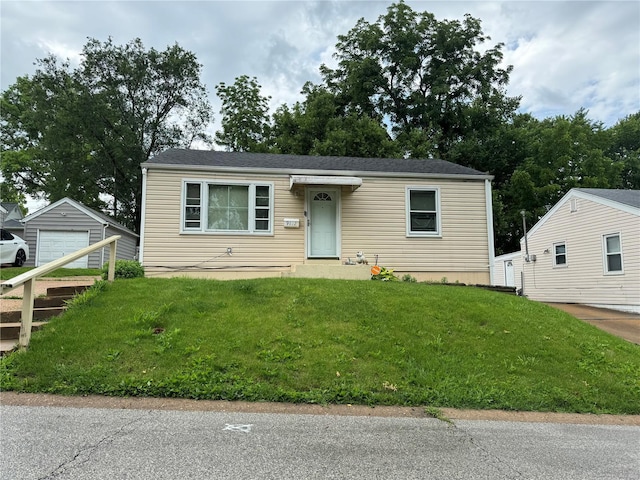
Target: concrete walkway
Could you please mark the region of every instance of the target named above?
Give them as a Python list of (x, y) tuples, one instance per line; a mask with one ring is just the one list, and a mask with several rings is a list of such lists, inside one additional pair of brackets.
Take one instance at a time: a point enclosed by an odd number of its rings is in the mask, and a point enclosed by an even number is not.
[(607, 332), (620, 337), (630, 342), (640, 345), (640, 315), (632, 313), (622, 312), (613, 310), (598, 308), (580, 304), (552, 303), (547, 303), (547, 305), (557, 308), (566, 312), (573, 316), (599, 328)]

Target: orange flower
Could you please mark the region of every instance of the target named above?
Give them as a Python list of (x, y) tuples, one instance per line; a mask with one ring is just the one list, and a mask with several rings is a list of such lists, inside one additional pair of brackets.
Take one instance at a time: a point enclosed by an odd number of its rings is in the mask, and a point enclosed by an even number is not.
[(375, 266), (371, 267), (371, 274), (373, 275), (377, 275), (381, 273), (381, 267), (377, 265), (373, 265)]

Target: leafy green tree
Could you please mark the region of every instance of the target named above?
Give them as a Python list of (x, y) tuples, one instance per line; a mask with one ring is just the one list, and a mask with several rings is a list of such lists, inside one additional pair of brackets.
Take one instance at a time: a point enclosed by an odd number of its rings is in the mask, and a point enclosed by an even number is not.
[(133, 230), (138, 230), (140, 221), (141, 179), (140, 164), (168, 147), (187, 147), (196, 141), (211, 143), (205, 131), (212, 118), (205, 87), (200, 82), (201, 66), (194, 55), (176, 44), (161, 51), (145, 49), (140, 39), (136, 39), (125, 45), (116, 45), (110, 37), (105, 43), (91, 38), (83, 48), (81, 65), (74, 69), (53, 55), (37, 61), (38, 69), (32, 77), (21, 77), (1, 95), (2, 175), (22, 192), (55, 201), (64, 196), (69, 196), (92, 207), (105, 210)]
[[(348, 34), (339, 36), (336, 48), (337, 68), (320, 67), (326, 86), (348, 106), (348, 110), (386, 122), (406, 155), (417, 157), (429, 156), (449, 159), (452, 148), (471, 132), (486, 133), (511, 117), (519, 104), (519, 98), (506, 97), (505, 91), (511, 67), (503, 68), (499, 66), (503, 58), (501, 43), (480, 52), (480, 47), (490, 38), (483, 34), (479, 20), (467, 14), (463, 21), (451, 20), (438, 21), (430, 12), (417, 13), (402, 1), (391, 5), (375, 24), (361, 19)], [(473, 166), (472, 159), (456, 157), (456, 161)]]
[(222, 130), (217, 132), (215, 138), (217, 143), (232, 151), (264, 152), (268, 149), (267, 140), (269, 133), (269, 102), (271, 97), (262, 96), (260, 92), (261, 87), (255, 77), (251, 78), (245, 75), (236, 78), (233, 85), (227, 85), (223, 82), (216, 87), (217, 95), (222, 101), (222, 107), (220, 111), (222, 115)]
[(499, 210), (496, 215), (500, 221), (496, 226), (496, 244), (500, 253), (517, 250), (522, 233), (522, 218), (519, 211), (525, 210), (528, 224), (534, 224), (572, 188), (620, 188), (623, 163), (617, 162), (604, 153), (610, 144), (610, 136), (601, 123), (588, 119), (586, 111), (582, 109), (570, 117), (560, 116), (539, 121), (532, 119), (521, 126), (520, 137), (523, 141), (523, 151), (526, 156), (520, 165), (516, 166), (511, 176), (497, 189)]
[(620, 120), (612, 127), (608, 131), (611, 136), (611, 143), (608, 151), (608, 155), (621, 166), (621, 187), (627, 189), (633, 189), (640, 190), (640, 112), (636, 112)]
[(33, 78), (21, 77), (0, 97), (1, 109), (0, 135), (2, 160), (1, 165), (3, 177), (19, 191), (37, 197), (44, 195), (48, 198), (55, 200), (63, 197), (72, 189), (75, 197), (91, 206), (102, 206), (96, 184), (95, 165), (90, 156), (90, 151), (82, 132), (76, 125), (77, 98), (73, 80), (67, 70), (68, 64), (60, 64), (52, 57), (40, 61), (41, 66), (47, 69), (48, 75), (39, 69)]
[(0, 181), (0, 201), (3, 202), (15, 203), (19, 204), (24, 215), (27, 211), (26, 204), (26, 197), (17, 190), (13, 185), (9, 183), (4, 181)]
[(382, 124), (374, 119), (352, 112), (348, 112), (335, 95), (323, 87), (307, 83), (301, 92), (306, 95), (305, 101), (296, 103), (292, 109), (283, 104), (274, 114), (271, 139), (272, 151), (295, 154), (364, 157), (383, 157), (394, 158), (399, 156), (399, 150)]

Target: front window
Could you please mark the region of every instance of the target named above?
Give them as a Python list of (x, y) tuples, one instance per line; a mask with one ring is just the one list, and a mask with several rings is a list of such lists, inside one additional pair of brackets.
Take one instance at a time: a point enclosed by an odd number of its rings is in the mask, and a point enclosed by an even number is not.
[(407, 187), (406, 194), (407, 222), (407, 236), (438, 236), (440, 232), (439, 201), (439, 190), (435, 188), (415, 187)]
[(554, 266), (567, 266), (567, 258), (566, 243), (555, 243), (554, 246)]
[(272, 233), (273, 213), (272, 184), (236, 183), (190, 182), (186, 181), (184, 185), (183, 231), (219, 233)]
[(611, 234), (603, 237), (605, 259), (605, 273), (623, 273), (623, 263), (621, 241), (620, 234)]

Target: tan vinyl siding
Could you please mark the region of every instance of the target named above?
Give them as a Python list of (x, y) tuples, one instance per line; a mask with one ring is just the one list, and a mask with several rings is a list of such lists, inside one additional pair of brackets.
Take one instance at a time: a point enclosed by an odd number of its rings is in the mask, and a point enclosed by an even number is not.
[[(264, 268), (287, 269), (292, 265), (305, 263), (306, 221), (304, 214), (306, 208), (304, 188), (296, 188), (294, 192), (289, 191), (289, 175), (239, 175), (217, 174), (195, 170), (171, 171), (154, 168), (147, 171), (143, 258), (146, 269), (165, 267), (178, 270)], [(355, 257), (357, 251), (363, 250), (372, 264), (377, 253), (380, 264), (401, 272), (413, 272), (428, 278), (448, 276), (448, 280), (473, 281), (477, 283), (489, 283), (489, 253), (484, 180), (466, 181), (445, 179), (383, 178), (362, 176), (363, 185), (353, 192), (350, 187), (342, 187), (340, 198), (340, 263)], [(270, 182), (274, 183), (274, 222), (273, 235), (235, 235), (196, 233), (180, 233), (182, 181), (186, 180), (216, 180)], [(442, 220), (441, 237), (406, 237), (405, 186), (429, 186), (439, 188)], [(300, 227), (292, 229), (283, 227), (284, 218), (300, 219)], [(224, 255), (228, 246), (233, 248), (233, 256)]]
[[(380, 264), (400, 271), (413, 272), (488, 272), (487, 226), (484, 182), (464, 182), (449, 180), (384, 179), (364, 179), (362, 187), (350, 194), (343, 195), (342, 210), (342, 258), (355, 257), (355, 252), (363, 250), (371, 261), (378, 253)], [(406, 230), (406, 186), (438, 187), (440, 192), (441, 235), (437, 237), (408, 237)]]
[[(189, 233), (180, 233), (182, 179), (197, 180), (247, 181), (246, 177), (229, 175), (203, 174), (199, 172), (163, 172), (151, 169), (147, 172), (147, 192), (144, 233), (144, 265), (149, 268), (166, 267), (177, 269), (188, 267), (205, 269), (265, 267), (288, 268), (293, 264), (304, 262), (304, 196), (295, 197), (289, 190), (289, 176), (269, 176), (251, 177), (250, 181), (272, 182), (274, 186), (274, 215), (273, 235)], [(300, 227), (296, 229), (285, 229), (283, 225), (284, 218), (300, 218)], [(234, 250), (232, 256), (224, 255), (228, 246)]]
[[(640, 305), (640, 216), (630, 213), (583, 198), (579, 199), (579, 210), (571, 213), (569, 197), (528, 240), (530, 255), (536, 255), (536, 262), (524, 263), (525, 281), (525, 294), (533, 299), (541, 301), (612, 305)], [(605, 274), (603, 244), (603, 235), (611, 234), (620, 232), (623, 252), (623, 274)], [(561, 242), (566, 244), (567, 265), (562, 267), (553, 267), (554, 252), (553, 245)]]

